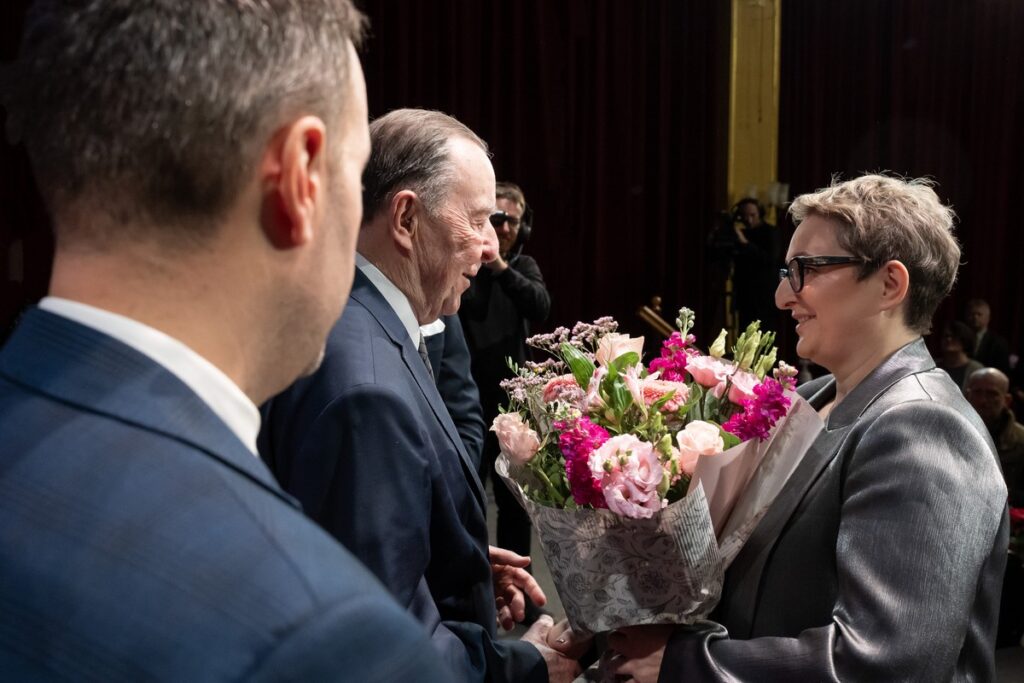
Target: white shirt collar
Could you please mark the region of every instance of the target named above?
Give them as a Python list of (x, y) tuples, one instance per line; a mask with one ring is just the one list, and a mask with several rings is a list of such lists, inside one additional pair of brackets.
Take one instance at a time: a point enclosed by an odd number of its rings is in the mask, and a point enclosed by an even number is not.
[(250, 452), (257, 454), (256, 442), (261, 420), (257, 407), (231, 379), (214, 365), (181, 342), (156, 329), (130, 318), (82, 303), (48, 295), (39, 304), (40, 308), (100, 331), (137, 350), (161, 365), (185, 383), (238, 437)]
[(445, 324), (443, 318), (438, 318), (438, 319), (426, 325), (420, 326), (420, 331), (424, 338), (436, 335), (444, 332), (445, 328)]
[(363, 256), (357, 252), (356, 257), (356, 265), (378, 290), (399, 318), (407, 332), (414, 346), (418, 346), (421, 335), (419, 323), (406, 295), (396, 286), (374, 265)]

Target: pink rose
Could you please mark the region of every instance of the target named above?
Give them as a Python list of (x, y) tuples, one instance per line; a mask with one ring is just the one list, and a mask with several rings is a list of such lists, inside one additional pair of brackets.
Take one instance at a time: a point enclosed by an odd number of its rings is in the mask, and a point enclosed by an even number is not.
[(688, 358), (686, 370), (699, 385), (711, 389), (716, 398), (721, 398), (725, 390), (725, 383), (727, 379), (735, 370), (734, 364), (709, 356), (693, 356)]
[(631, 351), (642, 357), (644, 337), (632, 338), (622, 333), (611, 333), (606, 335), (599, 340), (595, 356), (598, 365), (606, 366), (619, 357)]
[(658, 454), (653, 445), (629, 434), (612, 437), (589, 455), (589, 466), (595, 478), (599, 480), (607, 503), (610, 509), (623, 516), (648, 518), (665, 505), (657, 491), (664, 473)]
[(497, 416), (492, 423), (491, 431), (495, 432), (502, 452), (516, 465), (522, 465), (530, 461), (540, 448), (540, 440), (538, 434), (526, 424), (519, 413), (505, 413)]
[(721, 453), (724, 449), (724, 442), (717, 426), (703, 421), (693, 421), (677, 434), (676, 439), (680, 451), (679, 460), (680, 471), (688, 475), (692, 475), (699, 456)]
[(728, 395), (729, 401), (739, 406), (743, 400), (751, 400), (756, 398), (753, 390), (761, 381), (755, 374), (742, 370), (738, 370), (731, 376), (731, 384)]

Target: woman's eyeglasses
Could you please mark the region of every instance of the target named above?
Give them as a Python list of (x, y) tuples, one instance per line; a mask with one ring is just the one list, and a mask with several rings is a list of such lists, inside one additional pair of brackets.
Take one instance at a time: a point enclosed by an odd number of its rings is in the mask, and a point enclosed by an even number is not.
[(510, 215), (503, 211), (499, 211), (489, 215), (489, 220), (492, 226), (497, 229), (507, 222), (510, 228), (515, 229), (520, 225), (521, 218), (516, 216)]
[(787, 279), (794, 293), (798, 293), (803, 289), (806, 270), (809, 268), (813, 269), (819, 267), (836, 265), (863, 264), (866, 260), (853, 256), (798, 256), (793, 258), (787, 263), (785, 268), (779, 269), (779, 280)]

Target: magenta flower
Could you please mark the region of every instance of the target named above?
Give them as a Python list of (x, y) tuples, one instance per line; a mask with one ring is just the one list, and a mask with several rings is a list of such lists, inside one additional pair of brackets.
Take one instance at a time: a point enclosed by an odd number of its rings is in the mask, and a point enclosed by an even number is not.
[(687, 346), (693, 343), (693, 338), (690, 334), (684, 339), (679, 332), (673, 332), (671, 336), (663, 342), (661, 350), (660, 357), (652, 360), (648, 369), (650, 373), (660, 371), (662, 380), (684, 382), (687, 378), (684, 373), (688, 360)]
[(587, 416), (574, 420), (566, 420), (556, 421), (553, 425), (554, 429), (560, 432), (559, 446), (565, 459), (566, 472), (573, 500), (579, 505), (590, 505), (595, 508), (606, 508), (607, 504), (599, 481), (595, 479), (590, 470), (589, 461), (590, 454), (609, 439), (609, 434), (604, 428), (594, 423)]
[(755, 398), (742, 401), (743, 411), (733, 415), (721, 428), (745, 441), (755, 438), (762, 440), (767, 438), (772, 427), (785, 415), (791, 403), (789, 398), (784, 395), (785, 386), (777, 380), (769, 377), (753, 388)]

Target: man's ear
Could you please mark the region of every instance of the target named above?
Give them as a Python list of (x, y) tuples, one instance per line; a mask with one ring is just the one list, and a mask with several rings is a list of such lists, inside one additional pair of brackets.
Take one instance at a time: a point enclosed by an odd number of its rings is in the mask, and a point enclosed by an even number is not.
[(394, 194), (389, 206), (389, 231), (393, 241), (401, 254), (407, 258), (413, 253), (413, 245), (418, 236), (418, 232), (423, 229), (422, 221), (423, 217), (423, 207), (416, 193), (411, 190), (401, 190)]
[(262, 195), (261, 222), (265, 235), (274, 246), (283, 249), (293, 248), (311, 242), (315, 234), (318, 214), (322, 213), (326, 195), (327, 170), (326, 147), (326, 125), (316, 116), (305, 116), (290, 123), (276, 133), (264, 152), (259, 169)]
[(897, 310), (908, 297), (910, 276), (906, 266), (898, 260), (890, 260), (882, 266), (879, 272), (882, 286), (882, 310)]

